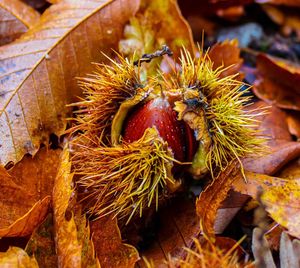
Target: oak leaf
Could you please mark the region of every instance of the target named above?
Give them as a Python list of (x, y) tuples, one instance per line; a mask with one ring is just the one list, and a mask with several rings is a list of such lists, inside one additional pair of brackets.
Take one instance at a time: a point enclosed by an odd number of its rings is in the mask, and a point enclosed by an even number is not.
[(112, 48), (116, 48), (125, 24), (138, 8), (139, 0), (132, 1), (120, 0), (106, 2), (102, 0), (93, 1), (89, 0), (85, 1), (65, 0), (51, 6), (41, 17), (39, 23), (15, 42), (0, 48), (0, 63), (1, 67), (0, 74), (0, 163), (5, 164), (10, 161), (17, 162), (27, 153), (36, 154), (41, 142), (47, 144), (51, 133), (61, 136), (66, 126), (66, 118), (71, 110), (66, 108), (66, 104), (74, 101), (76, 97), (81, 94), (75, 78), (81, 76), (90, 71), (92, 67), (91, 62), (100, 62), (106, 59), (100, 52), (112, 55)]
[(29, 6), (25, 4), (19, 0), (0, 0), (0, 46), (11, 42), (19, 37), (24, 33), (38, 21), (40, 16), (39, 13)]
[(20, 162), (8, 171), (0, 166), (0, 183), (1, 187), (0, 198), (0, 208), (1, 212), (0, 221), (0, 236), (27, 236), (43, 221), (47, 213), (49, 207), (53, 184), (57, 169), (59, 158), (60, 150), (46, 150), (44, 147), (34, 158), (27, 156)]
[(30, 258), (23, 249), (15, 247), (11, 247), (5, 252), (0, 252), (0, 266), (2, 267), (15, 268), (37, 268), (39, 267), (37, 262), (35, 258), (34, 257)]

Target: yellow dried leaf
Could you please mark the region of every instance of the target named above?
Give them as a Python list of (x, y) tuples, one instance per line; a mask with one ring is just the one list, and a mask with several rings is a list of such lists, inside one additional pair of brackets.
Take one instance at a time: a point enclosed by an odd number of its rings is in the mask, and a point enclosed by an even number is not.
[(23, 249), (15, 247), (11, 247), (5, 252), (0, 252), (0, 265), (1, 267), (10, 268), (37, 268), (39, 267), (37, 262), (35, 258), (34, 257), (30, 258)]
[(300, 238), (300, 185), (298, 181), (291, 180), (282, 186), (271, 187), (261, 195), (261, 200), (265, 207), (267, 211), (274, 220), (282, 226), (286, 228), (289, 234), (295, 237)]

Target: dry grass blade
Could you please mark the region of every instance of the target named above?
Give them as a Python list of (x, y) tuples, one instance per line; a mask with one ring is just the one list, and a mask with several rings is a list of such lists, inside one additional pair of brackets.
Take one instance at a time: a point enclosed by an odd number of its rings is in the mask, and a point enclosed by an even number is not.
[(106, 59), (100, 52), (111, 54), (111, 49), (116, 48), (125, 24), (138, 8), (140, 1), (128, 1), (124, 0), (118, 1), (89, 0), (85, 1), (67, 0), (51, 6), (41, 17), (40, 22), (16, 42), (0, 48), (0, 63), (1, 67), (0, 76), (0, 163), (5, 164), (10, 161), (17, 162), (27, 153), (35, 154), (41, 143), (47, 143), (51, 133), (61, 135), (66, 125), (65, 119), (70, 111), (65, 105), (75, 100), (75, 96), (80, 95), (80, 91), (75, 77), (82, 76), (92, 68), (90, 62), (101, 62)]
[(38, 21), (40, 16), (39, 13), (19, 0), (0, 0), (0, 46), (11, 42), (20, 36), (24, 33)]

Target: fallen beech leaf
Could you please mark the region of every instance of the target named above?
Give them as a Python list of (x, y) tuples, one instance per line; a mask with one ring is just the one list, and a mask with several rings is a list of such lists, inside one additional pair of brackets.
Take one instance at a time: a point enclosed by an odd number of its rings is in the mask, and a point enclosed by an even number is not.
[(213, 63), (213, 68), (216, 69), (222, 66), (227, 67), (227, 69), (222, 72), (220, 76), (220, 77), (224, 77), (238, 73), (240, 68), (241, 68), (243, 60), (240, 57), (240, 50), (238, 46), (238, 41), (235, 39), (236, 40), (226, 41), (216, 44), (210, 49), (208, 53), (211, 60), (214, 64)]
[(0, 90), (0, 162), (5, 164), (10, 161), (17, 162), (27, 153), (35, 154), (41, 143), (48, 143), (50, 133), (60, 136), (65, 129), (66, 123), (65, 119), (71, 109), (66, 109), (66, 104), (75, 101), (75, 97), (81, 94), (75, 77), (82, 76), (91, 70), (93, 61), (100, 62), (106, 59), (100, 52), (112, 55), (112, 48), (116, 48), (126, 22), (137, 11), (139, 0), (133, 1), (120, 0), (106, 2), (102, 0), (93, 1), (89, 0), (85, 1), (67, 0), (51, 6), (42, 16), (39, 23), (24, 35), (18, 41), (0, 48), (0, 63), (1, 67)]
[(30, 238), (30, 239), (26, 246), (25, 250), (29, 256), (34, 256), (38, 263), (39, 267), (57, 267), (57, 256), (55, 250), (54, 234), (53, 221), (53, 216), (50, 212), (47, 217), (43, 223), (37, 228)]
[[(60, 150), (47, 150), (44, 148), (37, 153), (35, 157), (25, 156), (21, 162), (14, 166), (11, 170), (7, 171), (2, 167), (0, 165), (0, 183), (1, 187), (0, 196), (0, 207), (1, 211), (0, 220), (0, 236), (25, 236), (31, 234), (34, 229), (41, 223), (46, 215), (48, 208), (50, 199), (49, 196), (52, 192), (53, 182), (56, 174), (59, 158)], [(24, 229), (24, 224), (26, 224), (26, 228)]]
[(48, 212), (50, 201), (50, 196), (46, 196), (43, 200), (39, 201), (23, 216), (15, 221), (14, 223), (7, 227), (3, 228), (0, 229), (0, 237), (6, 237), (25, 236), (30, 235), (33, 231), (45, 218)]
[(39, 19), (39, 13), (29, 6), (25, 4), (19, 0), (0, 0), (0, 46), (11, 42), (19, 37), (28, 30), (28, 28), (34, 25)]
[(123, 268), (135, 267), (135, 265), (139, 259), (139, 255), (137, 250), (133, 246), (126, 244), (122, 243), (120, 231), (117, 224), (117, 220), (110, 217), (104, 217), (90, 223), (91, 227), (91, 231), (95, 248), (96, 253), (98, 258), (100, 262), (101, 267), (118, 267)]
[(241, 174), (239, 165), (237, 163), (233, 163), (227, 167), (206, 189), (202, 192), (196, 202), (196, 210), (201, 222), (202, 228), (204, 233), (210, 237), (214, 237), (214, 227), (218, 209), (220, 208), (222, 203), (226, 198), (234, 180)]
[(270, 104), (274, 104), (279, 107), (287, 109), (300, 110), (300, 90), (298, 86), (300, 82), (300, 68), (298, 65), (294, 65), (288, 61), (280, 60), (274, 57), (268, 56), (264, 54), (259, 54), (257, 57), (257, 67), (260, 74), (260, 78), (256, 82), (253, 87), (253, 91), (257, 96), (265, 101)]
[(37, 262), (35, 258), (34, 257), (30, 258), (23, 249), (15, 247), (10, 247), (7, 252), (0, 252), (0, 265), (1, 267), (14, 268), (37, 268), (39, 267)]
[(264, 205), (266, 210), (273, 219), (282, 226), (286, 228), (289, 234), (298, 238), (300, 237), (300, 225), (299, 227), (300, 219), (300, 183), (296, 181), (290, 180), (282, 186), (271, 187), (261, 195), (261, 200)]

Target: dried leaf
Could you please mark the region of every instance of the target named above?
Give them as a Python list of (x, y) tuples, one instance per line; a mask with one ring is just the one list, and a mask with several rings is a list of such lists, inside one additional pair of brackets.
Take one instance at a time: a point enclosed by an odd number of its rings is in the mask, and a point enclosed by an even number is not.
[(22, 236), (26, 236), (32, 233), (35, 228), (44, 220), (48, 212), (50, 201), (50, 196), (46, 196), (43, 200), (39, 201), (23, 216), (18, 219), (13, 223), (10, 226), (3, 228), (0, 229), (0, 237), (9, 237)]
[(105, 58), (100, 52), (112, 55), (112, 48), (116, 48), (126, 22), (136, 11), (139, 5), (138, 1), (128, 1), (124, 0), (107, 2), (102, 0), (93, 1), (89, 0), (85, 1), (67, 0), (51, 6), (42, 16), (39, 23), (16, 42), (0, 48), (1, 79), (0, 77), (0, 163), (15, 162), (19, 161), (25, 153), (35, 154), (41, 143), (47, 143), (52, 132), (58, 136), (62, 134), (66, 125), (65, 119), (71, 110), (66, 108), (66, 104), (74, 100), (80, 93), (75, 77), (81, 76), (91, 70), (91, 61), (102, 62)]
[(118, 267), (123, 268), (135, 267), (135, 265), (139, 259), (139, 255), (137, 250), (133, 246), (126, 244), (122, 243), (120, 231), (118, 227), (116, 218), (112, 219), (111, 217), (104, 217), (92, 222), (91, 223), (91, 231), (95, 248), (96, 253), (102, 267)]
[(6, 171), (4, 168), (0, 167), (0, 183), (2, 191), (0, 193), (0, 206), (1, 210), (0, 223), (0, 236), (25, 236), (31, 234), (34, 229), (42, 222), (47, 214), (50, 200), (50, 196), (52, 193), (53, 182), (56, 174), (60, 150), (46, 150), (44, 147), (35, 157), (25, 156), (24, 159), (10, 170)]
[(144, 53), (150, 53), (162, 47), (162, 45), (167, 44), (174, 53), (179, 57), (179, 52), (183, 45), (188, 51), (193, 51), (193, 39), (191, 30), (184, 18), (181, 15), (181, 13), (176, 1), (167, 0), (161, 1), (157, 0), (153, 1), (147, 0), (143, 0), (139, 11), (134, 18), (131, 19), (131, 24), (125, 27), (125, 39), (121, 41), (119, 47), (120, 51), (126, 54), (132, 55), (137, 52), (137, 56), (141, 57)]
[(210, 49), (208, 53), (210, 58), (213, 63), (213, 68), (216, 69), (222, 66), (228, 68), (222, 72), (220, 76), (220, 77), (224, 77), (238, 73), (242, 64), (243, 60), (240, 57), (240, 50), (238, 46), (238, 41), (236, 40), (232, 40), (230, 41), (225, 41), (221, 43), (216, 44)]
[(34, 256), (38, 263), (39, 267), (56, 268), (57, 266), (57, 256), (55, 250), (54, 234), (53, 221), (53, 216), (50, 212), (47, 217), (43, 223), (37, 228), (30, 238), (29, 242), (27, 244), (25, 250), (29, 256)]
[(218, 209), (220, 208), (222, 203), (226, 198), (231, 187), (235, 179), (239, 176), (241, 176), (240, 169), (239, 165), (236, 163), (232, 163), (202, 192), (196, 202), (196, 210), (201, 222), (202, 226), (203, 232), (210, 237), (214, 237), (214, 227)]
[(184, 251), (183, 247), (191, 247), (193, 243), (193, 239), (197, 237), (200, 231), (199, 220), (195, 209), (194, 200), (182, 196), (178, 196), (159, 211), (156, 219), (159, 223), (159, 228), (153, 239), (152, 245), (142, 252), (143, 256), (145, 257), (155, 265), (154, 267), (160, 267), (160, 265), (164, 265), (168, 256), (179, 257), (184, 256)]
[[(277, 7), (273, 5), (268, 5), (269, 4), (261, 6), (263, 9), (270, 18), (273, 21), (277, 24), (281, 26), (281, 30), (282, 34), (286, 36), (290, 36), (292, 33), (296, 33), (297, 36), (300, 37), (300, 18), (298, 10), (294, 8), (288, 8), (282, 9)], [(298, 6), (300, 7), (300, 5), (298, 2)], [(294, 1), (295, 3), (299, 1)]]
[(40, 14), (32, 8), (19, 0), (0, 0), (0, 46), (11, 42), (19, 37), (24, 33), (39, 20)]
[(243, 159), (243, 163), (245, 170), (262, 174), (272, 175), (278, 171), (286, 164), (290, 161), (296, 158), (300, 155), (300, 143), (292, 141), (292, 138), (289, 132), (288, 126), (286, 120), (286, 113), (279, 109), (274, 106), (268, 106), (263, 102), (258, 102), (248, 108), (250, 109), (254, 109), (263, 108), (266, 112), (265, 114), (257, 118), (260, 122), (258, 130), (259, 135), (266, 137), (269, 148), (267, 151), (267, 154), (262, 155), (254, 156), (250, 158)]
[(14, 268), (37, 268), (39, 267), (37, 262), (35, 258), (34, 257), (30, 258), (23, 249), (15, 247), (10, 247), (7, 252), (0, 252), (0, 265), (1, 267)]
[(71, 196), (73, 191), (71, 187), (73, 176), (71, 172), (71, 164), (69, 160), (69, 152), (66, 146), (61, 156), (61, 161), (55, 181), (53, 192), (53, 205), (54, 217), (55, 237), (56, 247), (58, 262), (58, 267), (81, 267), (81, 254), (82, 246), (77, 238), (77, 228), (74, 219), (73, 215), (71, 213), (71, 218), (67, 218), (68, 214), (66, 212), (69, 204), (69, 200)]
[(289, 62), (288, 61), (280, 60), (274, 57), (268, 56), (264, 54), (259, 54), (257, 57), (257, 67), (261, 76), (256, 82), (253, 89), (254, 93), (260, 98), (270, 104), (273, 104), (281, 108), (297, 110), (300, 110), (300, 91), (298, 86), (300, 82), (300, 67)]
[(290, 111), (287, 116), (287, 121), (288, 127), (290, 134), (294, 135), (298, 139), (300, 139), (300, 112)]
[(290, 180), (282, 186), (271, 187), (261, 195), (261, 200), (264, 205), (266, 210), (274, 220), (282, 226), (286, 228), (288, 233), (293, 236), (300, 238), (300, 202), (300, 185), (299, 181)]
[(250, 196), (256, 199), (262, 191), (267, 191), (271, 187), (279, 186), (283, 186), (290, 181), (290, 180), (282, 178), (269, 176), (267, 175), (250, 172), (246, 171), (245, 173), (246, 181), (245, 180), (242, 176), (237, 177), (233, 184), (232, 183), (233, 190), (242, 194)]

